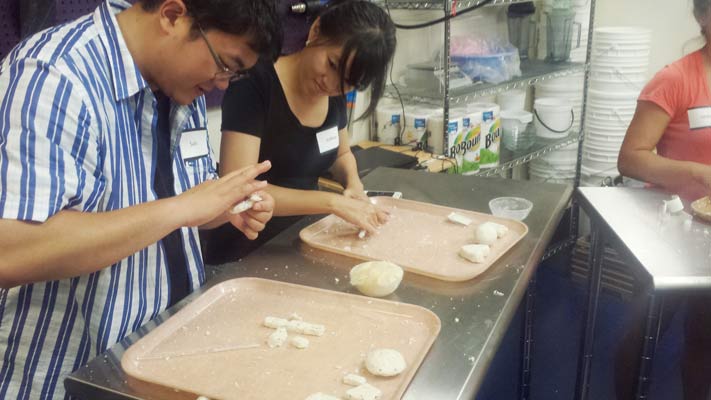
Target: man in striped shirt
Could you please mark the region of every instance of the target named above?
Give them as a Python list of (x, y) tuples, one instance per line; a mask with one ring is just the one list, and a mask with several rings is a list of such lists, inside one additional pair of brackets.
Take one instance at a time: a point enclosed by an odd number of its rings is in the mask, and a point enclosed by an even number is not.
[[(109, 0), (87, 16), (29, 37), (12, 50), (0, 66), (0, 351), (0, 398), (59, 399), (66, 397), (62, 380), (68, 374), (132, 332), (203, 283), (205, 277), (196, 228), (218, 226), (229, 221), (253, 239), (272, 216), (273, 199), (261, 190), (267, 184), (254, 179), (269, 168), (268, 162), (217, 179), (206, 130), (204, 92), (216, 87), (225, 89), (231, 79), (237, 79), (262, 56), (274, 57), (279, 51), (281, 32), (273, 0), (139, 0), (134, 6), (122, 0)], [(227, 210), (255, 192), (265, 199), (243, 214), (232, 215)]]

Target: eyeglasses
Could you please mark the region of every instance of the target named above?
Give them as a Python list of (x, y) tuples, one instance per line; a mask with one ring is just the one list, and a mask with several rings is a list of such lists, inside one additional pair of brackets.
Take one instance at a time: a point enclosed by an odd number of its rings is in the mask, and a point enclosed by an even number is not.
[(219, 70), (214, 76), (213, 79), (220, 80), (229, 80), (230, 82), (234, 82), (244, 78), (248, 76), (248, 71), (233, 71), (228, 67), (224, 63), (215, 51), (211, 45), (202, 27), (198, 25), (198, 29), (208, 48)]

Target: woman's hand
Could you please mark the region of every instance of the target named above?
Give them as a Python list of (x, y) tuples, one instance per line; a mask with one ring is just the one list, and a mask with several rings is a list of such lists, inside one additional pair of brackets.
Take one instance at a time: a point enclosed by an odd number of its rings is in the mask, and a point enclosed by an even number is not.
[(337, 205), (336, 203), (332, 212), (346, 221), (355, 225), (362, 229), (366, 230), (370, 234), (374, 234), (379, 227), (388, 221), (389, 217), (389, 213), (383, 209), (371, 203), (369, 199), (363, 194), (364, 200), (351, 198), (344, 195), (338, 197)]
[(364, 189), (362, 184), (358, 185), (349, 185), (343, 192), (343, 196), (356, 200), (369, 201), (369, 197), (365, 194)]
[(711, 196), (711, 166), (703, 164), (694, 163), (692, 167), (692, 175), (694, 178), (694, 180), (699, 187), (698, 191), (703, 193), (707, 196)]
[(244, 233), (248, 239), (253, 240), (257, 238), (259, 233), (264, 229), (267, 222), (272, 218), (274, 209), (274, 198), (265, 191), (259, 191), (254, 193), (261, 197), (261, 201), (254, 203), (252, 208), (239, 214), (229, 214), (229, 220), (231, 224)]

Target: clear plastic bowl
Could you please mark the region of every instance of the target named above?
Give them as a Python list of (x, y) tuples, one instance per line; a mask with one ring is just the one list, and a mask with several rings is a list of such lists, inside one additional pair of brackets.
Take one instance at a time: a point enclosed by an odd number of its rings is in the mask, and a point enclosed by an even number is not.
[(524, 220), (528, 215), (533, 207), (533, 203), (527, 199), (516, 197), (500, 197), (491, 200), (489, 203), (489, 207), (493, 215), (500, 217), (508, 218), (518, 220)]

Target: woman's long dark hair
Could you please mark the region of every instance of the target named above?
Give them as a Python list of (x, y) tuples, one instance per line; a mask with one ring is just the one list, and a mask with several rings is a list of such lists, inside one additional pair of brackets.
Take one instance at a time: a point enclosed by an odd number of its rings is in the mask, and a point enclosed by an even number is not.
[(694, 10), (693, 8), (694, 15), (701, 26), (701, 32), (704, 37), (708, 28), (705, 24), (711, 10), (711, 0), (694, 0)]
[[(344, 83), (351, 85), (356, 89), (361, 91), (371, 86), (370, 102), (365, 110), (358, 120), (371, 116), (384, 92), (389, 65), (394, 55), (396, 44), (396, 38), (395, 27), (390, 17), (382, 8), (366, 0), (332, 0), (329, 5), (319, 16), (319, 38), (316, 42), (334, 43), (342, 45), (343, 50), (339, 64), (339, 73), (342, 93), (344, 89)], [(345, 71), (349, 61), (352, 56), (352, 62), (349, 71)]]

